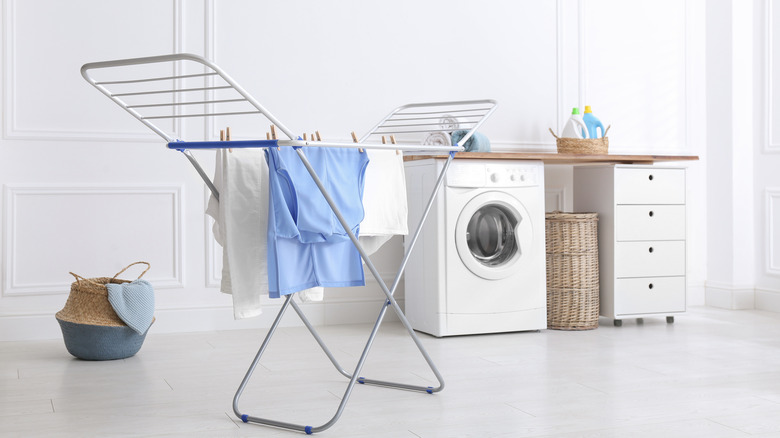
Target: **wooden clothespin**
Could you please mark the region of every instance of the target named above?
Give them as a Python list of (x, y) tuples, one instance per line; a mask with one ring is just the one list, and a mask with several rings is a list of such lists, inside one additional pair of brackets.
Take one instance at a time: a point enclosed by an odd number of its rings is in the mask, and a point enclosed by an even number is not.
[[(271, 135), (270, 134), (272, 140), (276, 140), (277, 138), (276, 129), (274, 124), (270, 125)], [(277, 147), (278, 150), (281, 150), (281, 147)]]
[(225, 132), (224, 130), (220, 130), (220, 135), (219, 140), (221, 141), (225, 141)]
[(305, 141), (309, 140), (307, 138), (307, 134), (305, 133), (303, 133), (303, 140)]
[(381, 138), (382, 144), (386, 144), (386, 140), (385, 136), (382, 136)]
[[(352, 138), (354, 143), (358, 143), (358, 139), (355, 132), (353, 130), (351, 133)], [(358, 148), (359, 152), (362, 153), (365, 151), (361, 148)]]
[[(231, 138), (230, 127), (226, 127), (225, 134), (225, 141), (231, 141)], [(232, 148), (228, 148), (229, 153), (232, 153)]]
[[(396, 141), (394, 135), (390, 135), (390, 139), (392, 144), (396, 144)], [(396, 150), (396, 154), (399, 155), (401, 154), (400, 150)]]
[(316, 135), (317, 141), (322, 141), (321, 138), (320, 133), (319, 131), (315, 131)]

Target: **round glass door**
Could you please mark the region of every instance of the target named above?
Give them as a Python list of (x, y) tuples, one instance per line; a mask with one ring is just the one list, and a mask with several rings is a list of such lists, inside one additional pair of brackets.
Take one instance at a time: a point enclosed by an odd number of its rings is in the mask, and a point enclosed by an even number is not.
[(506, 278), (515, 273), (517, 263), (531, 246), (533, 238), (532, 228), (527, 211), (517, 199), (505, 192), (493, 191), (481, 193), (468, 201), (461, 211), (455, 227), (455, 245), (460, 259), (471, 272), (480, 277), (493, 280)]
[(468, 223), (466, 230), (466, 241), (472, 256), (480, 263), (488, 267), (500, 266), (510, 260), (517, 250), (515, 231), (519, 220), (503, 206), (491, 204), (479, 208), (472, 216)]

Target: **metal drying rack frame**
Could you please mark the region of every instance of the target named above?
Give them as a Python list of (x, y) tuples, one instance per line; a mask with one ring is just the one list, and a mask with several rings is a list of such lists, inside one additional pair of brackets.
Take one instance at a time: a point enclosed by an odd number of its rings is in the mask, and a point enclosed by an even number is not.
[[(356, 383), (375, 385), (434, 394), (444, 389), (444, 380), (393, 296), (401, 277), (455, 153), (462, 150), (465, 143), (495, 110), (497, 103), (491, 99), (448, 102), (436, 102), (409, 104), (397, 108), (381, 120), (360, 139), (355, 142), (308, 141), (297, 136), (215, 64), (195, 54), (178, 54), (87, 63), (81, 69), (82, 76), (97, 89), (166, 141), (168, 148), (181, 151), (194, 167), (214, 196), (219, 199), (218, 190), (190, 151), (194, 149), (293, 147), (386, 297), (354, 371), (350, 373), (341, 366), (291, 295), (287, 295), (233, 399), (234, 414), (243, 421), (312, 434), (331, 428), (340, 417)], [(390, 288), (384, 281), (341, 213), (306, 156), (306, 147), (326, 147), (395, 150), (416, 154), (450, 153), (433, 189), (423, 215), (406, 247), (400, 266)], [(239, 400), (288, 307), (292, 307), (338, 372), (350, 380), (333, 418), (319, 426), (289, 423), (245, 414), (239, 408)], [(436, 387), (404, 384), (358, 377), (389, 306), (392, 307), (440, 384)], [(261, 114), (281, 131), (288, 139), (245, 140), (241, 141), (184, 141), (159, 126), (158, 121), (167, 119), (204, 118)], [(404, 136), (444, 131), (441, 123), (453, 123), (455, 128), (469, 130), (455, 145), (428, 145), (405, 143), (389, 144), (365, 141), (370, 138), (388, 135)], [(141, 67), (169, 64), (174, 74), (159, 75), (156, 71), (151, 74)], [(183, 63), (195, 64), (194, 73), (185, 73)], [(98, 71), (108, 74), (108, 79), (97, 80), (92, 75)], [(192, 81), (203, 82), (192, 86)]]

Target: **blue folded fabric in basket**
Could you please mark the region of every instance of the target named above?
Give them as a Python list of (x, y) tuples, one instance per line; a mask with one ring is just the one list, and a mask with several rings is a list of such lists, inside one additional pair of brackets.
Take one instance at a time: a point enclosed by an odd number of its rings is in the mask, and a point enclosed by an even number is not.
[(467, 130), (456, 130), (451, 135), (451, 140), (453, 145), (458, 144), (463, 147), (464, 147), (466, 152), (491, 152), (491, 147), (489, 139), (483, 134), (476, 132), (463, 144), (459, 144), (460, 140), (470, 131)]
[(148, 330), (154, 319), (154, 293), (152, 285), (147, 280), (136, 280), (129, 283), (117, 284), (110, 283), (105, 285), (108, 291), (108, 299), (114, 310), (123, 322), (139, 334), (144, 334)]

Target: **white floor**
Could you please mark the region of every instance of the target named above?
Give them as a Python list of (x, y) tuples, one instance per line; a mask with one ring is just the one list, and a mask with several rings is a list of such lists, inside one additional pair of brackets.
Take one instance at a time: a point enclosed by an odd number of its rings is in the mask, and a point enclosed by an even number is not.
[[(604, 319), (599, 329), (585, 332), (546, 331), (437, 339), (426, 335), (420, 337), (444, 376), (446, 389), (434, 395), (357, 385), (339, 422), (319, 436), (344, 437), (709, 437), (780, 436), (780, 314), (755, 311), (732, 311), (695, 307), (668, 326), (664, 318), (628, 319), (619, 329)], [(232, 397), (265, 332), (257, 330), (158, 335), (152, 330), (139, 354), (129, 359), (105, 362), (80, 361), (68, 355), (61, 340), (0, 344), (0, 437), (160, 436), (203, 437), (260, 436), (303, 436), (296, 433), (241, 422), (232, 414)], [(284, 328), (278, 332), (242, 399), (241, 408), (247, 414), (318, 426), (332, 418), (347, 382), (335, 371), (304, 328)], [(362, 376), (430, 385), (437, 383), (398, 322), (382, 327)], [(322, 326), (320, 333), (344, 367), (352, 367), (368, 334), (369, 325)]]

